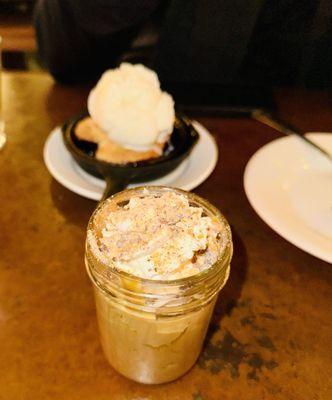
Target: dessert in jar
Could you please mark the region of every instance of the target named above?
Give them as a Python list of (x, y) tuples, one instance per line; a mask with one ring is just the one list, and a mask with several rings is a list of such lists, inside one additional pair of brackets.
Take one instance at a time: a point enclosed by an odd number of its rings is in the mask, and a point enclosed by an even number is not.
[(195, 362), (201, 350), (217, 295), (228, 279), (232, 252), (232, 244), (230, 228), (226, 220), (217, 209), (205, 200), (194, 194), (167, 187), (141, 187), (120, 192), (100, 204), (92, 215), (88, 227), (86, 245), (86, 267), (94, 288), (98, 321), (102, 346), (109, 363), (119, 372), (129, 378), (139, 382), (154, 384), (171, 381), (186, 373)]

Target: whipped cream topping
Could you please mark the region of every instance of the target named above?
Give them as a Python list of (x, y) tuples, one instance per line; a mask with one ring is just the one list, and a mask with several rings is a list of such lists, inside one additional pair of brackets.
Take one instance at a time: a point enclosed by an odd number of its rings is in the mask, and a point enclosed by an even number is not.
[(138, 197), (133, 197), (125, 206), (103, 210), (103, 217), (99, 222), (99, 233), (88, 231), (88, 240), (96, 256), (104, 262), (109, 264), (115, 268), (143, 278), (154, 279), (176, 279), (193, 275), (212, 265), (217, 259), (223, 244), (222, 228), (217, 221), (203, 214), (203, 209), (189, 204), (188, 199), (184, 196), (170, 192), (166, 192), (159, 197), (152, 196)]
[(175, 115), (173, 99), (168, 93), (161, 91), (157, 74), (153, 71), (140, 64), (133, 65), (128, 63), (122, 63), (119, 68), (105, 71), (95, 87), (90, 93), (88, 99), (88, 109), (91, 117), (108, 136), (113, 141), (126, 148), (138, 151), (146, 151), (156, 148), (156, 143), (165, 143), (173, 130)]

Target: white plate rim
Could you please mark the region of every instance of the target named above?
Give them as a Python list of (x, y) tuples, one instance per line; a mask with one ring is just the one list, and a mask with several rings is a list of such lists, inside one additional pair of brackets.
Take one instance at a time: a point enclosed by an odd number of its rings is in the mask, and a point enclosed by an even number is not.
[[(254, 198), (255, 194), (251, 186), (251, 180), (250, 176), (255, 166), (255, 164), (258, 158), (269, 149), (269, 150), (277, 144), (275, 143), (287, 142), (296, 138), (292, 136), (288, 136), (284, 137), (278, 138), (266, 144), (260, 148), (252, 155), (247, 163), (243, 176), (243, 185), (248, 200), (253, 209), (264, 222), (277, 233), (286, 240), (302, 250), (320, 259), (329, 263), (332, 263), (332, 251), (326, 254), (325, 250), (320, 249), (308, 242), (303, 243), (303, 239), (299, 238), (295, 235), (295, 236), (276, 221), (273, 215), (265, 208), (264, 210), (257, 205), (258, 200)], [(312, 140), (317, 140), (318, 145), (319, 137), (328, 135), (332, 136), (331, 133), (325, 132), (310, 132), (305, 135)]]

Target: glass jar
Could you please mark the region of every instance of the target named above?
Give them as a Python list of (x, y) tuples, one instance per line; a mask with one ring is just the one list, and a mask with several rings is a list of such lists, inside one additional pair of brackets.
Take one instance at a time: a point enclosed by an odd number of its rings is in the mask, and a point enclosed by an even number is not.
[(233, 248), (230, 227), (219, 211), (207, 201), (194, 194), (177, 189), (162, 187), (140, 187), (118, 193), (99, 205), (89, 221), (88, 232), (95, 232), (98, 227), (98, 220), (102, 219), (105, 205), (124, 206), (132, 196), (160, 195), (166, 191), (172, 191), (186, 196), (191, 206), (203, 207), (203, 214), (212, 217), (221, 225), (224, 245), (220, 250), (217, 262), (196, 275), (174, 280), (160, 280), (144, 279), (113, 268), (105, 264), (94, 255), (90, 239), (86, 243), (86, 268), (94, 287), (97, 316), (102, 346), (109, 363), (119, 372), (129, 378), (142, 383), (155, 384), (171, 381), (186, 373), (194, 364), (201, 350), (217, 295), (228, 279)]

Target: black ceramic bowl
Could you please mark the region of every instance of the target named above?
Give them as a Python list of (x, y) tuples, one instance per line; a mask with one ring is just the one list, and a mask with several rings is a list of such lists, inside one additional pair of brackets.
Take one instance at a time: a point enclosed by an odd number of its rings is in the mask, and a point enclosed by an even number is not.
[(78, 139), (75, 133), (75, 127), (79, 121), (88, 116), (85, 112), (62, 126), (63, 139), (66, 147), (76, 161), (85, 171), (94, 176), (105, 179), (107, 185), (102, 199), (106, 198), (112, 194), (124, 189), (131, 182), (140, 182), (152, 180), (164, 176), (176, 168), (188, 155), (196, 142), (198, 138), (198, 134), (187, 117), (178, 115), (176, 117), (174, 128), (169, 141), (165, 146), (163, 153), (160, 157), (152, 159), (136, 162), (131, 162), (124, 164), (117, 164), (95, 159), (95, 153), (97, 149), (97, 144), (91, 142)]

